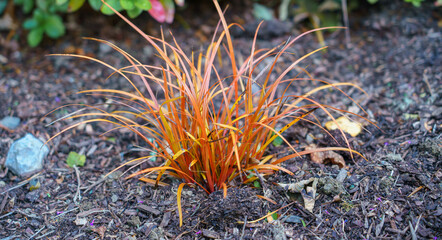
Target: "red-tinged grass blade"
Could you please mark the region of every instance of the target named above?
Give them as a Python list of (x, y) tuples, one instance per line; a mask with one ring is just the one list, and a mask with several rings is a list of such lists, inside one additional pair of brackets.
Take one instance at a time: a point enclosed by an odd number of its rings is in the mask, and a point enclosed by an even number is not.
[(187, 184), (185, 183), (181, 183), (178, 188), (177, 193), (177, 206), (179, 214), (179, 216), (180, 228), (183, 224), (183, 218), (181, 202), (181, 198), (183, 187)]
[(143, 177), (139, 178), (139, 180), (149, 184), (152, 186), (163, 186), (161, 187), (169, 186), (169, 184), (162, 182), (158, 182), (152, 179), (147, 178)]
[(257, 197), (265, 200), (270, 202), (271, 203), (276, 205), (277, 203), (273, 200), (267, 197), (260, 195), (256, 195)]
[[(286, 74), (295, 68), (303, 59), (325, 48), (320, 48), (297, 59), (270, 83), (270, 76), (282, 54), (290, 54), (287, 50), (298, 39), (304, 35), (330, 28), (325, 28), (309, 31), (277, 47), (270, 49), (255, 49), (259, 25), (255, 33), (250, 54), (247, 59), (238, 65), (232, 40), (229, 31), (234, 24), (228, 25), (216, 0), (214, 4), (221, 18), (216, 28), (222, 28), (219, 34), (215, 33), (206, 51), (188, 57), (172, 35), (173, 43), (169, 44), (164, 39), (163, 30), (159, 39), (144, 33), (120, 13), (115, 12), (135, 30), (139, 32), (157, 51), (157, 55), (165, 65), (161, 66), (144, 65), (126, 52), (113, 44), (103, 40), (91, 39), (108, 45), (125, 57), (129, 64), (120, 68), (113, 67), (95, 58), (71, 54), (62, 56), (78, 57), (99, 63), (114, 71), (110, 76), (120, 76), (127, 80), (134, 88), (133, 92), (108, 89), (87, 90), (79, 93), (95, 95), (112, 99), (114, 103), (129, 109), (110, 112), (88, 106), (98, 113), (75, 113), (63, 119), (73, 119), (95, 117), (90, 120), (83, 120), (63, 130), (54, 137), (81, 124), (93, 122), (107, 122), (116, 125), (111, 131), (122, 128), (128, 129), (146, 141), (164, 162), (162, 166), (149, 168), (130, 174), (127, 178), (156, 172), (156, 180), (144, 176), (139, 179), (150, 184), (161, 184), (161, 179), (164, 174), (183, 179), (186, 183), (181, 184), (179, 188), (178, 204), (181, 211), (181, 193), (183, 184), (196, 184), (209, 193), (223, 188), (225, 198), (229, 182), (239, 175), (243, 182), (249, 181), (243, 175), (245, 171), (256, 170), (262, 174), (270, 174), (277, 171), (291, 172), (277, 165), (286, 160), (286, 156), (273, 162), (275, 156), (265, 155), (266, 148), (278, 136), (282, 138), (293, 152), (292, 157), (309, 154), (308, 150), (299, 152), (281, 135), (290, 127), (301, 120), (315, 124), (323, 129), (319, 122), (305, 118), (319, 108), (335, 121), (331, 111), (338, 111), (341, 115), (349, 112), (319, 103), (310, 97), (319, 91), (332, 88), (338, 90), (351, 100), (356, 102), (338, 87), (343, 86), (359, 87), (350, 83), (330, 83), (315, 79), (305, 70), (309, 78), (303, 79), (299, 78), (285, 79)], [(299, 96), (285, 96), (292, 82), (299, 80), (319, 81), (325, 84)], [(222, 48), (230, 64), (231, 72), (226, 74), (218, 69), (215, 63), (217, 55), (221, 65), (220, 53)], [(157, 99), (150, 87), (153, 81), (162, 92), (164, 99)], [(281, 83), (288, 84), (280, 97), (276, 98), (276, 92)], [(265, 60), (271, 57), (271, 61), (258, 74), (254, 73)], [(341, 128), (340, 129), (349, 148), (333, 148), (359, 154), (351, 148)], [(133, 78), (139, 78), (143, 81), (142, 88), (136, 88)], [(124, 163), (113, 171), (136, 161), (146, 161), (147, 157)], [(280, 131), (274, 129), (286, 119), (290, 119)], [(258, 85), (261, 89), (256, 93), (252, 93), (252, 84)], [(155, 144), (149, 141), (148, 137), (155, 138)], [(146, 90), (148, 94), (145, 97), (140, 89)], [(182, 212), (180, 213), (180, 225), (182, 225)], [(260, 75), (265, 83), (261, 85)], [(296, 99), (289, 103), (288, 98)]]

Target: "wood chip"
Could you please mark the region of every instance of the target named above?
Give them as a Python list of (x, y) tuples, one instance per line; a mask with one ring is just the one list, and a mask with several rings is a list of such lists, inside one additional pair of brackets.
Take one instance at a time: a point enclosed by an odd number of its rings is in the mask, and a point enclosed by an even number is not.
[(164, 227), (168, 225), (170, 220), (171, 214), (171, 212), (166, 212), (164, 215), (162, 220), (160, 224), (160, 227)]
[(139, 205), (138, 204), (137, 209), (144, 212), (151, 213), (155, 215), (158, 215), (162, 212), (158, 210), (146, 205)]
[(218, 233), (213, 231), (204, 229), (203, 231), (202, 229), (202, 233), (204, 237), (215, 239), (219, 239), (220, 237)]
[(89, 209), (91, 210), (81, 212), (77, 214), (77, 218), (80, 218), (85, 217), (92, 214), (97, 213), (109, 212), (108, 211), (107, 209), (95, 208), (93, 209)]

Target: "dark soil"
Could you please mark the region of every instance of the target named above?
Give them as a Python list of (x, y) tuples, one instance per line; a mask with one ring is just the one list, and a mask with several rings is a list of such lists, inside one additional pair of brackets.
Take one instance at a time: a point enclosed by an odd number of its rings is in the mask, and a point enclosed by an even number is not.
[[(79, 53), (100, 58), (114, 66), (122, 66), (123, 59), (109, 48), (93, 41), (81, 40), (82, 36), (97, 37), (115, 42), (143, 62), (158, 63), (153, 50), (137, 34), (116, 18), (74, 15), (66, 37), (57, 41), (45, 40), (41, 47), (32, 49), (27, 47), (19, 32), (10, 39), (7, 32), (0, 32), (0, 116), (18, 116), (23, 122), (15, 132), (0, 128), (0, 239), (212, 239), (438, 239), (442, 237), (441, 171), (442, 83), (442, 11), (429, 1), (418, 9), (399, 0), (372, 7), (364, 14), (356, 12), (351, 15), (351, 43), (346, 47), (344, 30), (326, 34), (328, 50), (310, 57), (301, 64), (316, 78), (332, 82), (352, 82), (362, 87), (368, 95), (349, 88), (344, 91), (366, 108), (368, 116), (381, 130), (370, 124), (358, 137), (348, 136), (351, 147), (362, 153), (369, 161), (340, 152), (346, 162), (346, 172), (335, 165), (313, 163), (308, 157), (291, 159), (282, 165), (296, 174), (291, 176), (281, 172), (265, 178), (260, 188), (238, 185), (228, 189), (227, 199), (218, 191), (208, 196), (202, 189), (186, 187), (183, 193), (184, 227), (179, 227), (176, 193), (179, 180), (165, 179), (169, 187), (153, 187), (135, 179), (123, 180), (118, 172), (103, 180), (102, 176), (126, 161), (142, 154), (133, 146), (142, 145), (129, 131), (118, 131), (102, 136), (109, 128), (106, 124), (85, 126), (64, 134), (50, 143), (51, 152), (45, 161), (45, 167), (36, 177), (41, 184), (39, 189), (30, 191), (28, 184), (2, 167), (11, 143), (29, 132), (46, 140), (72, 122), (62, 121), (46, 126), (50, 122), (76, 110), (75, 106), (44, 116), (53, 109), (69, 103), (106, 104), (106, 98), (75, 94), (79, 89), (110, 88), (130, 91), (130, 87), (123, 79), (103, 79), (111, 72), (98, 64), (83, 60), (44, 56), (50, 53)], [(215, 12), (194, 8), (181, 13), (174, 25), (167, 27), (186, 51), (197, 50), (207, 45), (218, 19)], [(346, 146), (338, 136), (337, 143), (316, 127), (308, 124), (298, 124), (285, 135), (299, 150), (312, 143), (321, 146)], [(258, 43), (261, 48), (275, 47), (302, 30), (290, 24), (274, 22), (262, 30)], [(301, 193), (292, 193), (277, 185), (299, 182), (312, 178), (319, 180), (312, 213), (305, 208), (306, 189)], [(299, 40), (290, 51), (294, 55), (286, 55), (276, 70), (276, 75), (298, 57), (319, 47), (313, 34)], [(355, 104), (337, 91), (325, 91), (314, 98), (333, 106), (364, 114)], [(241, 22), (248, 31), (256, 26), (246, 4), (230, 7), (226, 14), (228, 20)], [(87, 154), (86, 166), (78, 168), (79, 182), (75, 170), (67, 166), (65, 159), (70, 150)], [(235, 33), (235, 44), (246, 59), (251, 42), (250, 34)], [(146, 17), (135, 21), (144, 31), (159, 37), (159, 26)], [(278, 209), (278, 220), (252, 221)], [(270, 152), (281, 156), (289, 153), (286, 146), (271, 146)], [(293, 86), (292, 92), (305, 92), (306, 83)], [(317, 115), (323, 125), (329, 119), (318, 111)], [(345, 178), (342, 182), (336, 180), (339, 173)], [(139, 167), (147, 167), (158, 163), (150, 162)], [(265, 196), (274, 202), (264, 200), (256, 195)], [(79, 185), (81, 196), (75, 195)]]

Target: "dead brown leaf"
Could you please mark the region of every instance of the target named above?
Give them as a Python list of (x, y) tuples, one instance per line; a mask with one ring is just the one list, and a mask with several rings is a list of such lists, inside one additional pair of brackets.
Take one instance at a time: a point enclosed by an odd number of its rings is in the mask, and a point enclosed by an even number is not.
[[(322, 151), (320, 152), (314, 152), (310, 154), (311, 158), (312, 161), (319, 164), (326, 164), (330, 162), (331, 164), (335, 164), (339, 166), (339, 168), (345, 168), (346, 166), (345, 161), (341, 155), (333, 151)], [(307, 147), (306, 146), (306, 150), (312, 150), (317, 149), (316, 145), (313, 144)]]
[(92, 230), (90, 231), (97, 232), (95, 233), (99, 234), (100, 238), (103, 239), (104, 237), (104, 235), (107, 229), (106, 228), (106, 227), (102, 225), (102, 226), (90, 229)]

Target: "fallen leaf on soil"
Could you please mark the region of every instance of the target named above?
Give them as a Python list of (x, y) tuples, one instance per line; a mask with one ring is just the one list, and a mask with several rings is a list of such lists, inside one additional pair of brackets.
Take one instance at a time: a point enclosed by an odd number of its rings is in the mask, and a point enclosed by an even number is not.
[(341, 129), (345, 132), (349, 134), (353, 137), (357, 136), (360, 132), (361, 132), (362, 128), (360, 124), (355, 122), (351, 122), (349, 119), (344, 116), (340, 117), (334, 121), (330, 121), (325, 124), (325, 127), (329, 130)]
[[(316, 163), (321, 164), (325, 164), (329, 162), (331, 162), (331, 164), (335, 164), (339, 166), (339, 168), (345, 168), (346, 166), (345, 161), (341, 155), (333, 151), (324, 151), (320, 152), (314, 152), (310, 154), (311, 160)], [(305, 150), (312, 150), (316, 149), (316, 147), (313, 143), (312, 145), (308, 146)]]
[(79, 154), (77, 152), (71, 151), (71, 153), (70, 151), (66, 160), (67, 164), (69, 167), (78, 166), (84, 166), (86, 158), (85, 155)]
[(307, 180), (303, 180), (295, 183), (287, 184), (281, 184), (279, 183), (277, 184), (286, 190), (290, 191), (294, 193), (301, 193), (301, 191), (305, 189), (305, 186), (309, 184), (315, 180), (315, 178), (311, 178)]
[(64, 180), (64, 176), (62, 175), (61, 175), (55, 180), (57, 184), (61, 184)]
[(309, 185), (306, 189), (308, 190), (302, 190), (301, 193), (302, 196), (304, 201), (304, 205), (305, 209), (309, 211), (309, 212), (313, 212), (316, 196), (316, 191), (318, 180), (319, 179), (315, 178), (311, 187)]
[(99, 227), (90, 229), (94, 232), (95, 232), (100, 235), (101, 240), (102, 239), (104, 238), (105, 230), (106, 232), (106, 228), (105, 226), (101, 226)]

